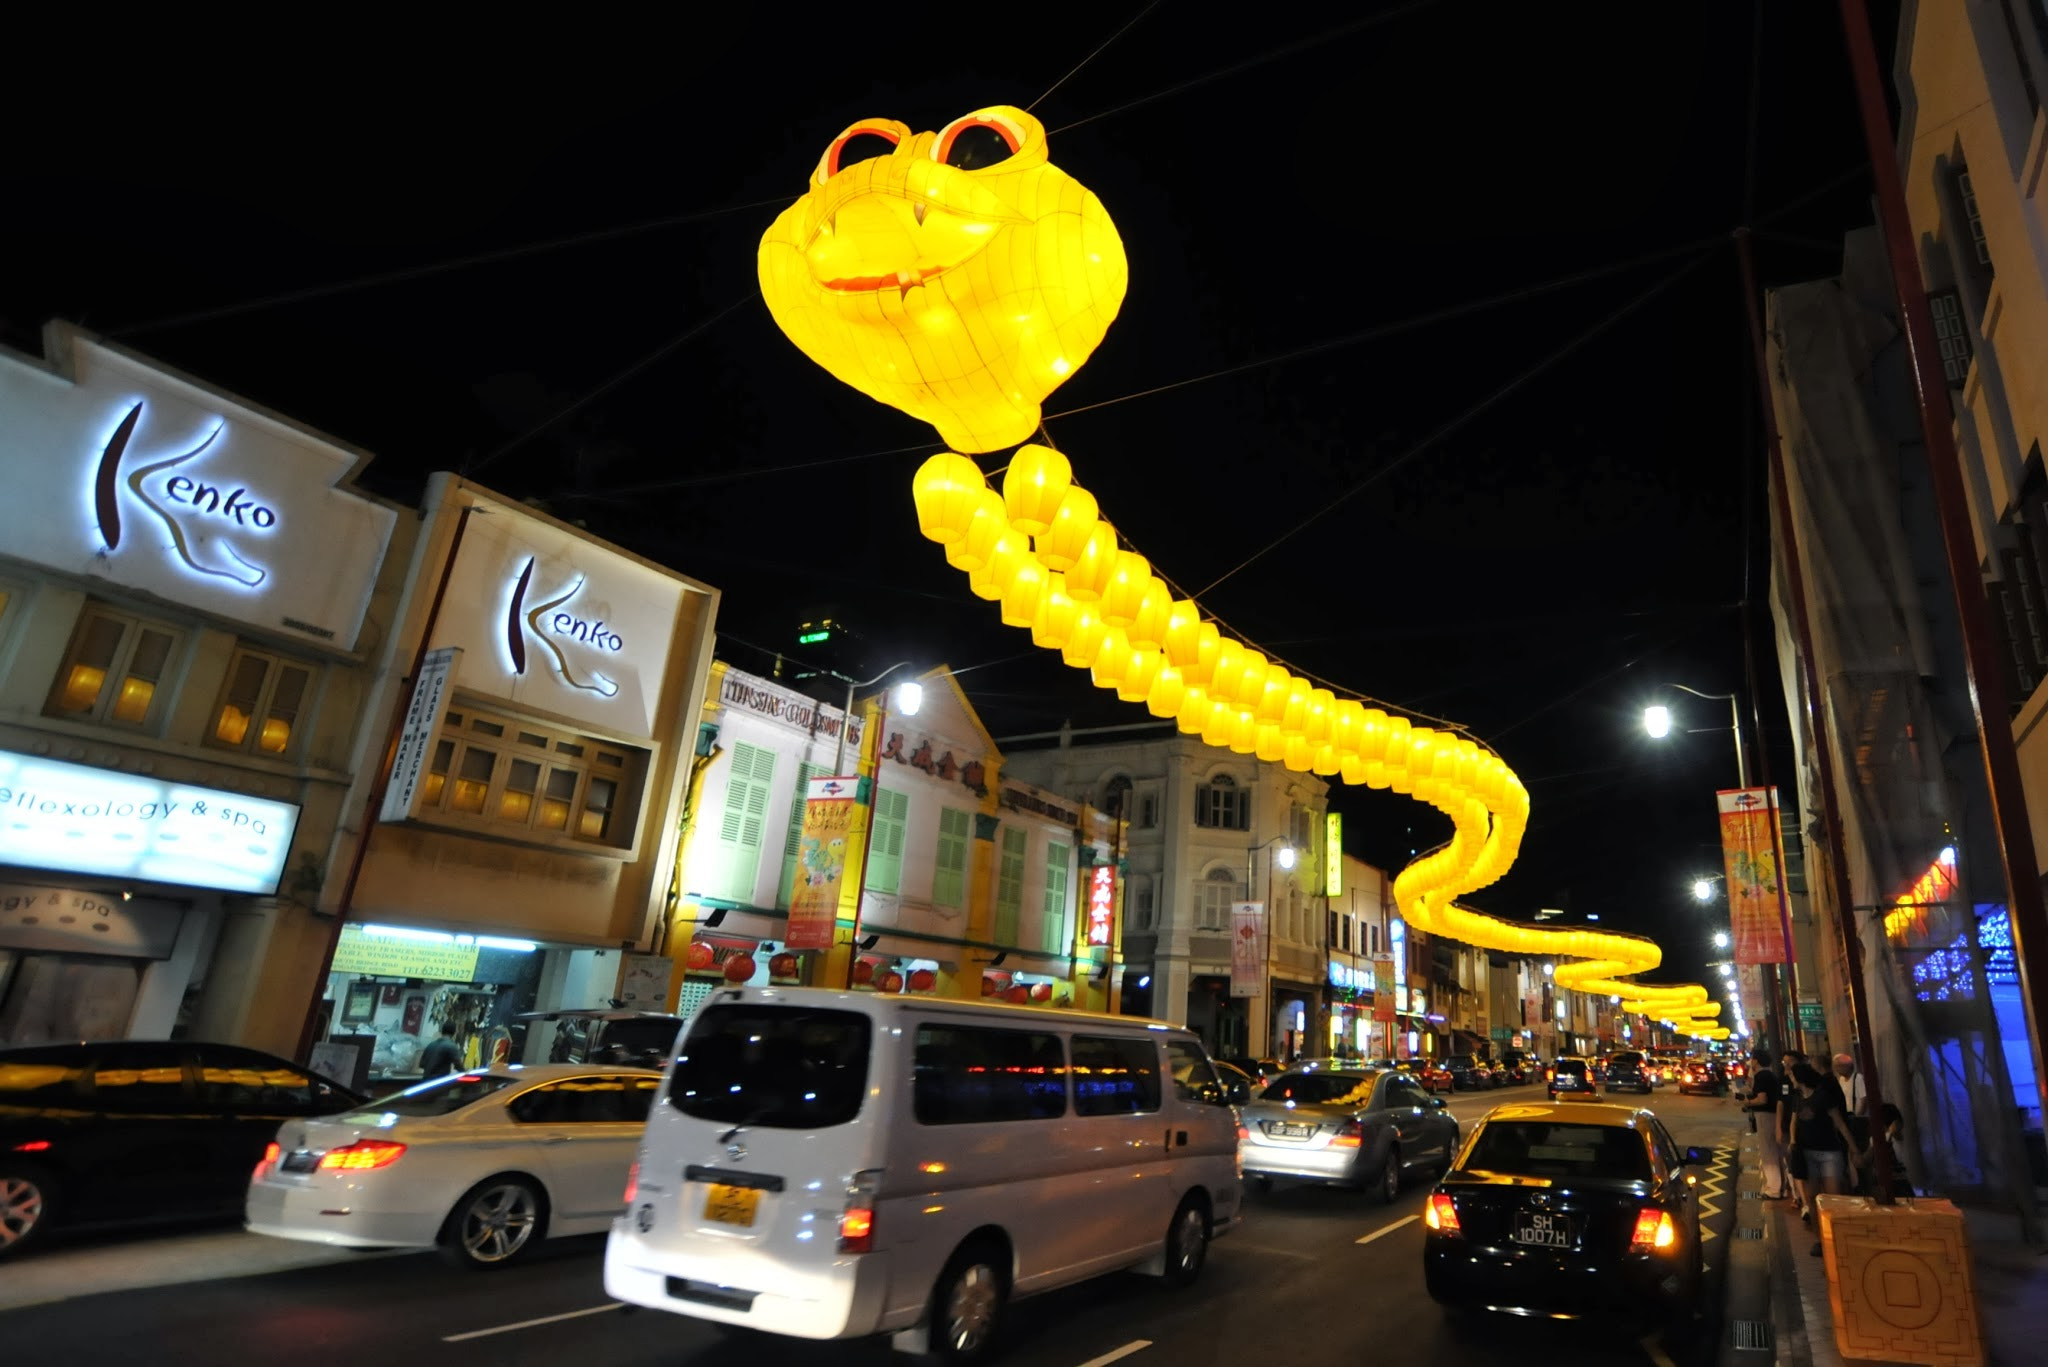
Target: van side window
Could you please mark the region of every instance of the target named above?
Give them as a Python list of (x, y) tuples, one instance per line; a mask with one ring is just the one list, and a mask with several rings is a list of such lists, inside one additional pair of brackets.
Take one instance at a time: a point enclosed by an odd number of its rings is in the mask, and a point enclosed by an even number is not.
[(1161, 1104), (1161, 1081), (1156, 1045), (1148, 1038), (1122, 1038), (1075, 1035), (1072, 1046), (1076, 1114), (1088, 1116), (1157, 1112)]
[(1065, 1056), (1058, 1036), (1020, 1030), (920, 1024), (915, 1037), (913, 1097), (915, 1119), (925, 1126), (1048, 1119), (1062, 1117), (1067, 1109)]
[(1199, 1046), (1188, 1040), (1168, 1039), (1167, 1044), (1170, 1064), (1178, 1098), (1183, 1101), (1216, 1104), (1224, 1099), (1223, 1087), (1207, 1057)]

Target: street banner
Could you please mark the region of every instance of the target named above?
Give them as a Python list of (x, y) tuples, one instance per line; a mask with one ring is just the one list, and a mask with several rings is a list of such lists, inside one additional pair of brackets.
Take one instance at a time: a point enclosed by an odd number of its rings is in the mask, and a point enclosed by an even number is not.
[(789, 912), (786, 947), (790, 949), (830, 949), (833, 941), (859, 778), (854, 776), (812, 778), (808, 783), (796, 873)]
[(1372, 955), (1375, 986), (1373, 1019), (1378, 1022), (1392, 1022), (1396, 1019), (1394, 958), (1392, 954)]
[(460, 648), (442, 647), (426, 653), (407, 708), (379, 815), (380, 823), (409, 820), (426, 768), (430, 742), (439, 725), (450, 676)]
[(1768, 1002), (1765, 992), (1762, 967), (1757, 964), (1744, 964), (1737, 967), (1737, 979), (1744, 1018), (1751, 1026), (1753, 1032), (1760, 1031)]
[(1736, 964), (1786, 963), (1777, 861), (1771, 823), (1779, 819), (1776, 789), (1748, 788), (1717, 793), (1733, 944), (1733, 957)]
[(1253, 901), (1232, 903), (1231, 920), (1231, 995), (1234, 999), (1264, 996), (1265, 950), (1265, 903)]

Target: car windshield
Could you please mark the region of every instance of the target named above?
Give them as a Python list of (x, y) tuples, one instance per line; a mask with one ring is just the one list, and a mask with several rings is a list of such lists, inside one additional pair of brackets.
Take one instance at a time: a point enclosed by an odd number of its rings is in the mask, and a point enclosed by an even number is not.
[(724, 1124), (807, 1130), (843, 1125), (859, 1114), (867, 1079), (872, 1024), (863, 1013), (776, 1005), (709, 1005), (697, 1015), (677, 1055), (669, 1086), (669, 1100), (687, 1115)]
[(1646, 1180), (1651, 1176), (1645, 1142), (1634, 1129), (1624, 1126), (1538, 1121), (1496, 1121), (1482, 1125), (1459, 1170), (1518, 1176)]
[(1261, 1100), (1312, 1105), (1349, 1105), (1362, 1108), (1370, 1100), (1376, 1076), (1328, 1072), (1287, 1074), (1272, 1082), (1261, 1095)]
[(416, 1084), (402, 1091), (371, 1102), (364, 1110), (416, 1117), (430, 1117), (450, 1114), (512, 1085), (514, 1078), (487, 1074), (464, 1073), (436, 1078)]

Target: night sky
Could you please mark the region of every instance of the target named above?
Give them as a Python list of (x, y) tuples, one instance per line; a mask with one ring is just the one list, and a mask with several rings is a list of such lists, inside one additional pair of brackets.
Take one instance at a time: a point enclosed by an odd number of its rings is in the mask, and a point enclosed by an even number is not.
[[(1470, 903), (1515, 918), (1549, 905), (1664, 941), (1668, 977), (1697, 977), (1713, 924), (1688, 895), (1692, 877), (1719, 869), (1711, 791), (1735, 782), (1726, 730), (1649, 743), (1639, 711), (1665, 681), (1719, 693), (1743, 687), (1746, 594), (1776, 778), (1791, 765), (1765, 595), (1763, 456), (1731, 231), (1752, 224), (1766, 284), (1833, 275), (1842, 232), (1871, 221), (1867, 173), (1834, 5), (1766, 5), (1758, 43), (1750, 5), (1514, 7), (1459, 2), (1230, 7), (1164, 0), (1038, 104), (1055, 160), (1105, 201), (1131, 256), (1131, 291), (1102, 348), (1047, 404), (1049, 431), (1122, 531), (1180, 586), (1199, 591), (1275, 542), (1201, 601), (1268, 651), (1361, 694), (1469, 725), (1530, 784), (1534, 822), (1515, 870)], [(451, 467), (723, 589), (721, 655), (765, 673), (804, 617), (831, 610), (865, 632), (863, 649), (826, 663), (870, 672), (905, 656), (974, 669), (963, 680), (995, 735), (1143, 719), (998, 620), (916, 532), (908, 478), (935, 441), (929, 429), (836, 383), (780, 336), (757, 295), (754, 244), (843, 126), (873, 114), (931, 130), (985, 103), (1030, 105), (1144, 5), (731, 6), (682, 26), (328, 33), (263, 49), (240, 37), (138, 41), (82, 70), (12, 53), (10, 140), (0, 174), (0, 341), (35, 353), (42, 321), (60, 315), (377, 453), (366, 484), (409, 501), (430, 471)], [(1337, 789), (1351, 852), (1393, 869), (1449, 831), (1408, 799)], [(1684, 726), (1722, 726), (1726, 707), (1670, 697)], [(1896, 4), (1876, 6), (1881, 52), (1895, 43)]]

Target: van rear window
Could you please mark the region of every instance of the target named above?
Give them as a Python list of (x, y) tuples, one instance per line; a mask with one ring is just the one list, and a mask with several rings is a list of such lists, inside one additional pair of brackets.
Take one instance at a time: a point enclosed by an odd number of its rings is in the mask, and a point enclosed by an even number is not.
[(708, 1005), (696, 1016), (676, 1057), (669, 1084), (669, 1101), (686, 1115), (720, 1123), (782, 1129), (816, 1129), (846, 1124), (858, 1114), (866, 1087), (871, 1033), (870, 1019), (862, 1013), (761, 1004)]

